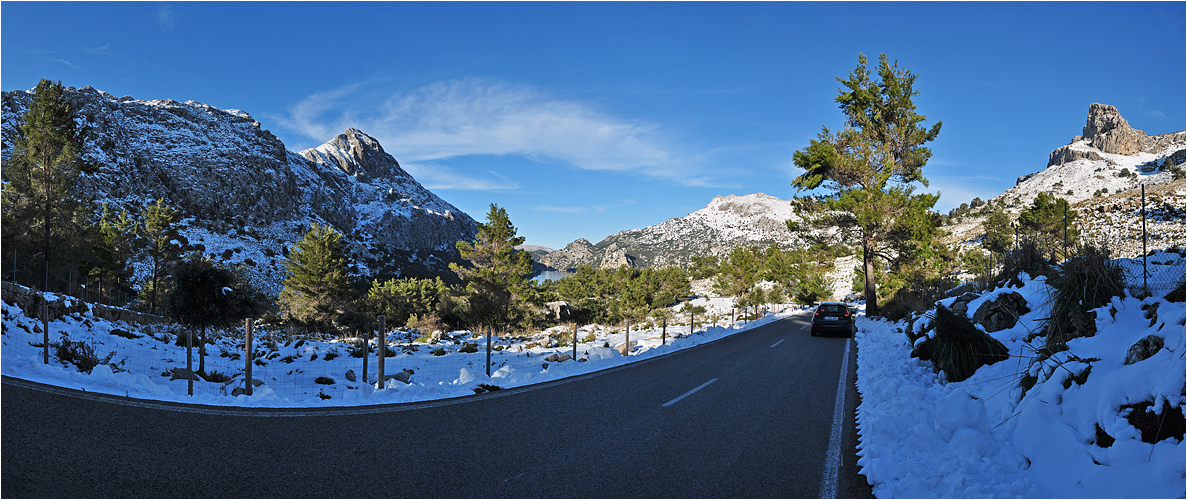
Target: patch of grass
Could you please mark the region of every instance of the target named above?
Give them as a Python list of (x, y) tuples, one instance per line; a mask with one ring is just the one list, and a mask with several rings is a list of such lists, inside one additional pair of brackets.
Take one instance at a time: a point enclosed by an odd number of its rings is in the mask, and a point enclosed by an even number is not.
[(466, 353), (474, 353), (478, 352), (477, 344), (471, 343), (465, 343), (459, 350), (459, 352)]
[(1052, 300), (1051, 318), (1046, 329), (1048, 346), (1056, 346), (1064, 344), (1072, 338), (1095, 335), (1095, 319), (1088, 313), (1093, 309), (1109, 304), (1110, 298), (1124, 294), (1124, 271), (1113, 263), (1106, 250), (1090, 245), (1081, 248), (1078, 254), (1064, 262), (1059, 271), (1048, 278), (1047, 282), (1055, 291)]
[(504, 389), (500, 386), (488, 384), (483, 383), (473, 389), (476, 394), (480, 394), (486, 392), (492, 392)]
[(995, 281), (1000, 282), (1017, 279), (1019, 272), (1025, 272), (1033, 278), (1042, 275), (1048, 275), (1051, 271), (1051, 264), (1044, 256), (1043, 252), (1038, 246), (1036, 242), (1028, 239), (1021, 242), (1019, 247), (1006, 253), (1002, 262), (1002, 271), (995, 277)]
[(208, 382), (217, 383), (224, 383), (230, 381), (231, 377), (227, 375), (217, 371), (212, 371), (203, 378)]
[(430, 355), (431, 354), (435, 356), (442, 356), (446, 354), (446, 350), (442, 347), (438, 347), (430, 351)]
[(334, 359), (339, 356), (338, 352), (334, 351), (325, 354), (323, 358), (324, 360), (329, 361)]
[(332, 385), (336, 382), (331, 378), (323, 376), (319, 376), (313, 381), (317, 384), (326, 385)]

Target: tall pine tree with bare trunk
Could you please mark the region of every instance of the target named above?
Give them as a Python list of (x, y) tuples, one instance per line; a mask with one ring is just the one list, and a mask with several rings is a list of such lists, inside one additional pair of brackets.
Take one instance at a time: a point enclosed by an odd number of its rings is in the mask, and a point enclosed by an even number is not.
[(78, 243), (79, 223), (86, 225), (89, 205), (76, 195), (74, 185), (83, 165), (79, 158), (81, 135), (75, 121), (71, 104), (66, 100), (62, 83), (42, 79), (34, 90), (35, 96), (19, 126), (10, 161), (6, 162), (3, 169), (3, 226), (5, 254), (10, 254), (18, 243), (40, 254), (37, 260), (45, 264), (47, 277), (51, 267), (58, 269), (71, 266), (69, 250)]
[(877, 259), (892, 261), (902, 255), (901, 249), (919, 232), (916, 225), (931, 218), (925, 216), (938, 199), (938, 195), (913, 194), (915, 184), (929, 185), (921, 170), (932, 154), (924, 144), (935, 139), (941, 129), (940, 121), (928, 129), (923, 123), (926, 117), (917, 113), (913, 100), (919, 93), (914, 87), (917, 76), (881, 54), (877, 68), (872, 73), (864, 55), (859, 55), (858, 66), (845, 78), (836, 78), (842, 85), (835, 99), (846, 118), (844, 127), (836, 133), (825, 127), (809, 146), (794, 153), (792, 162), (804, 171), (791, 183), (799, 192), (824, 188), (823, 200), (802, 197), (794, 202), (804, 222), (787, 222), (790, 230), (836, 228), (843, 239), (858, 244), (862, 251), (867, 315), (879, 316), (875, 282)]

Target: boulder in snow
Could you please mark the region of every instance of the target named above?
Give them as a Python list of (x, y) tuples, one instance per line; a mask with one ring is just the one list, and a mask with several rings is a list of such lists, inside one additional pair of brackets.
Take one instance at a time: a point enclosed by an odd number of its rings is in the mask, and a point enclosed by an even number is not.
[(1019, 317), (1030, 312), (1030, 310), (1024, 297), (1016, 292), (1001, 294), (996, 300), (984, 302), (974, 313), (972, 317), (973, 322), (982, 325), (986, 332), (995, 332), (1013, 328), (1016, 324)]
[(1150, 335), (1135, 343), (1128, 349), (1125, 360), (1125, 365), (1130, 365), (1149, 358), (1161, 350), (1164, 346), (1164, 338), (1154, 335)]

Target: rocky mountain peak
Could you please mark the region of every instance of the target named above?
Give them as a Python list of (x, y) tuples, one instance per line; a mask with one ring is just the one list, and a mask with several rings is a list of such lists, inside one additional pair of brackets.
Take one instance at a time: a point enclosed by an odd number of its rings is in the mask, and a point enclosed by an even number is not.
[[(1092, 103), (1089, 108), (1087, 119), (1081, 136), (1076, 136), (1070, 144), (1057, 148), (1050, 153), (1048, 167), (1070, 163), (1080, 160), (1097, 161), (1105, 161), (1118, 165), (1118, 158), (1111, 155), (1130, 156), (1145, 153), (1165, 156), (1167, 149), (1182, 149), (1184, 141), (1183, 132), (1177, 132), (1152, 136), (1131, 127), (1114, 106), (1097, 103)], [(1020, 183), (1027, 177), (1020, 177)]]
[(1143, 131), (1133, 129), (1114, 106), (1096, 103), (1090, 105), (1086, 124), (1083, 129), (1082, 139), (1089, 141), (1091, 146), (1105, 153), (1127, 155), (1139, 153), (1144, 149), (1147, 141), (1147, 136)]
[(410, 177), (399, 165), (395, 158), (385, 152), (378, 140), (355, 128), (348, 128), (345, 132), (317, 147), (301, 151), (299, 154), (312, 162), (327, 166), (333, 166), (363, 182), (384, 177), (392, 177), (405, 178)]

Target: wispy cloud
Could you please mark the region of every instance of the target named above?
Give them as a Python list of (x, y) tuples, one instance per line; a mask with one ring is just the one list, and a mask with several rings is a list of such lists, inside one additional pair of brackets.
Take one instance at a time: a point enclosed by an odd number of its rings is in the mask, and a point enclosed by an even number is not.
[(97, 47), (91, 47), (83, 48), (83, 52), (90, 54), (105, 55), (114, 55), (111, 51), (111, 44), (107, 44)]
[(428, 189), (435, 190), (443, 190), (447, 189), (489, 191), (494, 190), (513, 190), (521, 187), (518, 182), (488, 170), (485, 177), (462, 174), (449, 167), (434, 163), (400, 163), (401, 167), (409, 173)]
[(176, 16), (169, 4), (164, 4), (157, 12), (157, 22), (158, 26), (162, 32), (167, 32), (173, 30), (176, 24)]
[(637, 202), (628, 199), (619, 202), (585, 206), (576, 206), (572, 205), (568, 206), (544, 205), (540, 205), (533, 208), (533, 210), (541, 212), (573, 214), (575, 215), (595, 213), (606, 213), (612, 210), (633, 205)]
[(77, 66), (71, 62), (67, 60), (59, 58), (54, 58), (56, 59), (51, 59), (55, 62), (57, 62), (73, 68), (77, 69)]
[(373, 94), (372, 82), (356, 84), (312, 95), (289, 107), (287, 116), (276, 117), (280, 125), (317, 141), (323, 141), (350, 127), (355, 127), (375, 137), (393, 154), (412, 163), (443, 162), (449, 159), (473, 155), (517, 155), (537, 160), (564, 163), (580, 169), (632, 173), (686, 185), (712, 184), (712, 176), (698, 169), (695, 155), (684, 154), (671, 145), (658, 125), (609, 115), (583, 102), (551, 96), (535, 88), (497, 83), (479, 79), (463, 79), (435, 83), (412, 91), (387, 95), (377, 104), (362, 94)]
[(591, 207), (581, 206), (563, 206), (545, 205), (535, 206), (534, 211), (553, 213), (573, 214), (574, 215), (589, 213)]

